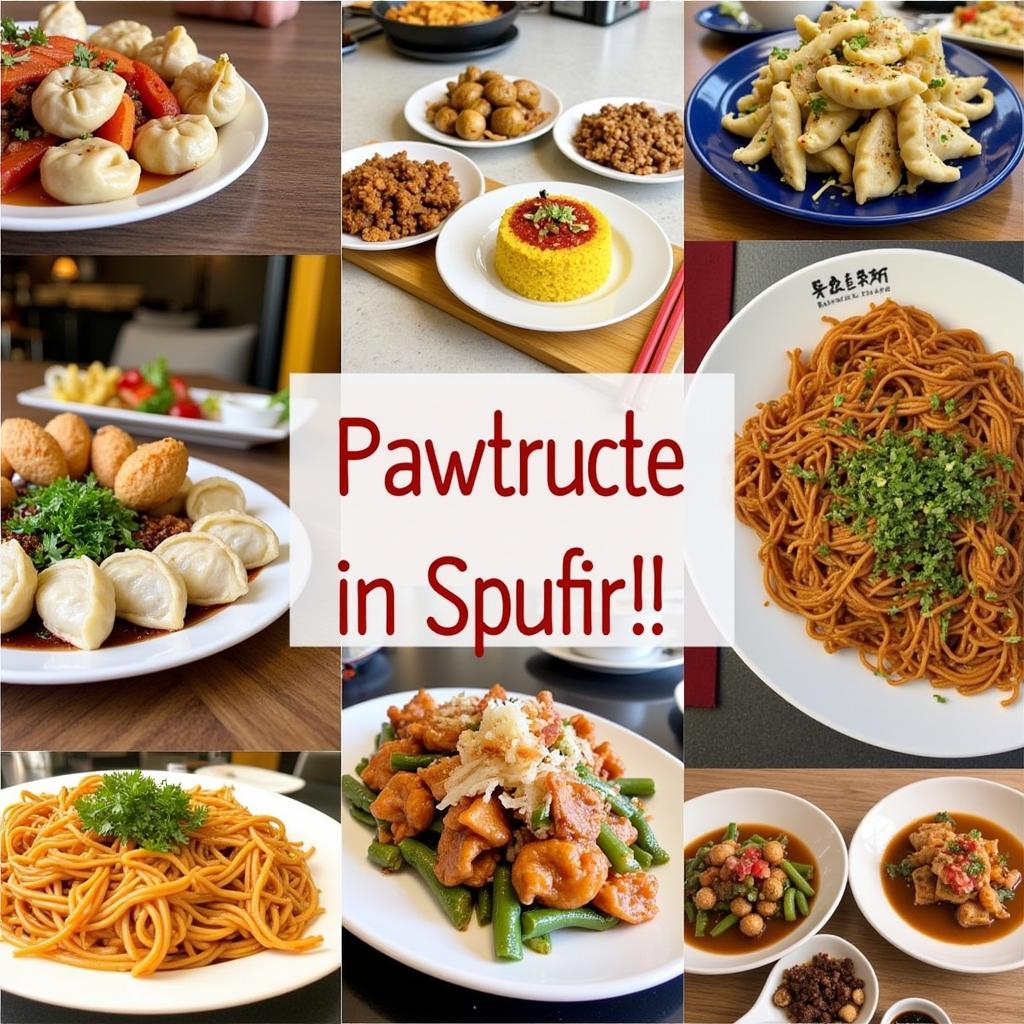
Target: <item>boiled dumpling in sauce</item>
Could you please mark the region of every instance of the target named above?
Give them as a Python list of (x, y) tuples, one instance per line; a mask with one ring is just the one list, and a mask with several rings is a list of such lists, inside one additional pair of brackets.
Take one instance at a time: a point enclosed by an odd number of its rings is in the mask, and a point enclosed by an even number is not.
[(152, 173), (164, 175), (178, 175), (197, 169), (209, 161), (216, 152), (218, 144), (217, 132), (205, 114), (176, 114), (148, 120), (136, 133), (132, 149), (133, 154), (144, 169)]
[(215, 476), (204, 479), (193, 485), (186, 499), (185, 507), (188, 518), (195, 521), (213, 512), (232, 510), (243, 512), (247, 509), (244, 493), (238, 484), (224, 477)]
[(0, 632), (7, 633), (23, 625), (33, 611), (38, 578), (37, 570), (29, 557), (17, 540), (11, 539), (0, 544), (0, 595), (2, 599), (0, 606)]
[(140, 50), (137, 59), (151, 66), (165, 81), (172, 82), (186, 67), (194, 62), (198, 56), (198, 47), (183, 26), (177, 25), (161, 36), (155, 37)]
[(238, 555), (220, 539), (207, 532), (178, 533), (161, 542), (154, 550), (154, 554), (168, 562), (180, 572), (185, 584), (189, 603), (201, 606), (207, 606), (231, 603), (248, 592), (248, 579), (246, 570)]
[(47, 149), (40, 164), (40, 181), (47, 194), (65, 203), (78, 205), (109, 202), (129, 197), (135, 193), (141, 176), (140, 165), (115, 143), (99, 138), (77, 139)]
[(264, 566), (275, 560), (279, 554), (279, 542), (276, 534), (270, 526), (258, 518), (241, 512), (232, 510), (213, 512), (200, 518), (192, 526), (192, 531), (209, 533), (223, 541), (238, 555), (247, 570)]
[(40, 573), (35, 598), (36, 609), (46, 628), (50, 633), (83, 650), (94, 650), (100, 647), (112, 631), (115, 615), (115, 593), (113, 583), (90, 558), (84, 556), (55, 563)]
[(50, 3), (42, 7), (38, 20), (38, 28), (48, 35), (63, 36), (81, 40), (86, 39), (87, 27), (87, 22), (85, 17), (75, 4), (74, 0), (59, 0), (59, 2)]
[(101, 571), (110, 579), (114, 587), (117, 617), (136, 625), (152, 629), (177, 630), (183, 628), (187, 601), (187, 590), (183, 577), (175, 567), (152, 552), (139, 549), (118, 552), (108, 557), (100, 566)]
[(34, 118), (45, 131), (64, 139), (77, 139), (95, 131), (111, 118), (119, 106), (126, 87), (126, 81), (115, 73), (101, 69), (66, 65), (49, 72), (32, 93), (31, 106)]
[(230, 122), (239, 114), (245, 101), (245, 86), (226, 53), (221, 55), (215, 63), (198, 61), (186, 67), (174, 81), (172, 90), (184, 112), (196, 115), (205, 115), (214, 127), (218, 128)]
[(143, 47), (153, 39), (151, 28), (136, 21), (121, 19), (104, 25), (89, 38), (89, 44), (118, 52), (130, 58), (135, 59)]

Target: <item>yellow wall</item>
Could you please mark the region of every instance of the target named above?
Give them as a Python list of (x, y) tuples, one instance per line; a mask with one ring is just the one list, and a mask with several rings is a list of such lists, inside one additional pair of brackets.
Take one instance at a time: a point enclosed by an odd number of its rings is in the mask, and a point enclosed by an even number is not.
[(340, 372), (340, 257), (336, 255), (298, 255), (293, 258), (280, 371), (279, 386), (286, 387), (290, 373)]

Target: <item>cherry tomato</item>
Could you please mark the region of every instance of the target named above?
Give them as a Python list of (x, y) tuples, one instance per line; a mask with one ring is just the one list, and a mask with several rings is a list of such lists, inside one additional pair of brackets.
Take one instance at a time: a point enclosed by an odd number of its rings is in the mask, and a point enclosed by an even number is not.
[(134, 368), (128, 370), (123, 373), (118, 383), (118, 387), (125, 387), (133, 389), (139, 386), (144, 380), (139, 370)]
[(169, 415), (187, 418), (202, 418), (202, 411), (199, 405), (190, 399), (183, 399), (175, 402), (168, 411)]
[(156, 388), (147, 382), (143, 381), (135, 387), (118, 386), (118, 394), (126, 403), (133, 407), (137, 406), (143, 401), (156, 393)]
[(170, 386), (177, 400), (181, 401), (190, 400), (189, 389), (185, 379), (179, 376), (171, 376), (169, 380)]

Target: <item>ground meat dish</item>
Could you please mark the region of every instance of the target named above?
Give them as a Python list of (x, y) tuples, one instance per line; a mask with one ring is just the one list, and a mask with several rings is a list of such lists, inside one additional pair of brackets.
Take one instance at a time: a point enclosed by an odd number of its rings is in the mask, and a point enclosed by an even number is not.
[(157, 517), (139, 514), (140, 526), (132, 535), (137, 544), (143, 549), (151, 551), (164, 540), (176, 534), (189, 532), (191, 528), (190, 520), (170, 514)]
[(663, 116), (647, 103), (633, 103), (620, 106), (605, 104), (597, 114), (584, 115), (573, 138), (576, 149), (584, 158), (624, 173), (646, 175), (682, 169), (683, 163), (684, 129), (679, 115), (673, 111)]
[(387, 158), (378, 154), (343, 175), (342, 214), (343, 232), (357, 235), (369, 242), (395, 240), (429, 231), (437, 227), (458, 206), (461, 197), (458, 184), (452, 176), (450, 164), (431, 161), (421, 162), (408, 159), (406, 152), (402, 151)]
[(849, 958), (838, 959), (819, 952), (807, 963), (788, 968), (783, 974), (783, 982), (772, 997), (775, 1005), (785, 1009), (788, 1019), (796, 1024), (810, 1024), (840, 1022), (847, 1024), (855, 1020), (865, 998), (863, 980), (854, 976), (853, 962)]
[(35, 121), (31, 108), (31, 97), (39, 83), (32, 82), (18, 86), (3, 105), (0, 132), (0, 152), (6, 153), (9, 145), (22, 141), (15, 138), (14, 133), (17, 129), (28, 132), (30, 139), (43, 134), (42, 130)]

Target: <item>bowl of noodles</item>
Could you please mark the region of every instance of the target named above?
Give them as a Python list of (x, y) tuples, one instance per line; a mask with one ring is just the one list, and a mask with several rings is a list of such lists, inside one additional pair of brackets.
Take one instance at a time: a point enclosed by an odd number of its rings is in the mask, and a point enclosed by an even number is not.
[[(847, 736), (891, 750), (929, 757), (973, 757), (1017, 748), (1024, 728), (1024, 506), (1024, 339), (1024, 284), (978, 263), (927, 250), (883, 249), (853, 252), (803, 268), (767, 289), (734, 317), (708, 352), (699, 372), (731, 375), (734, 383), (734, 491), (709, 494), (713, 516), (735, 523), (735, 607), (709, 607), (718, 623), (735, 622), (734, 649), (758, 676), (797, 708)], [(700, 558), (689, 559), (695, 582), (705, 600), (715, 589)]]
[[(205, 777), (148, 770), (141, 773), (73, 774), (0, 790), (2, 862), (0, 910), (0, 985), (7, 994), (103, 1014), (190, 1013), (253, 1003), (287, 993), (325, 977), (340, 966), (340, 823), (295, 799), (241, 784), (220, 786)], [(95, 831), (118, 819), (118, 808), (145, 801), (154, 809), (175, 798), (187, 807), (179, 836), (166, 842), (125, 840)]]

